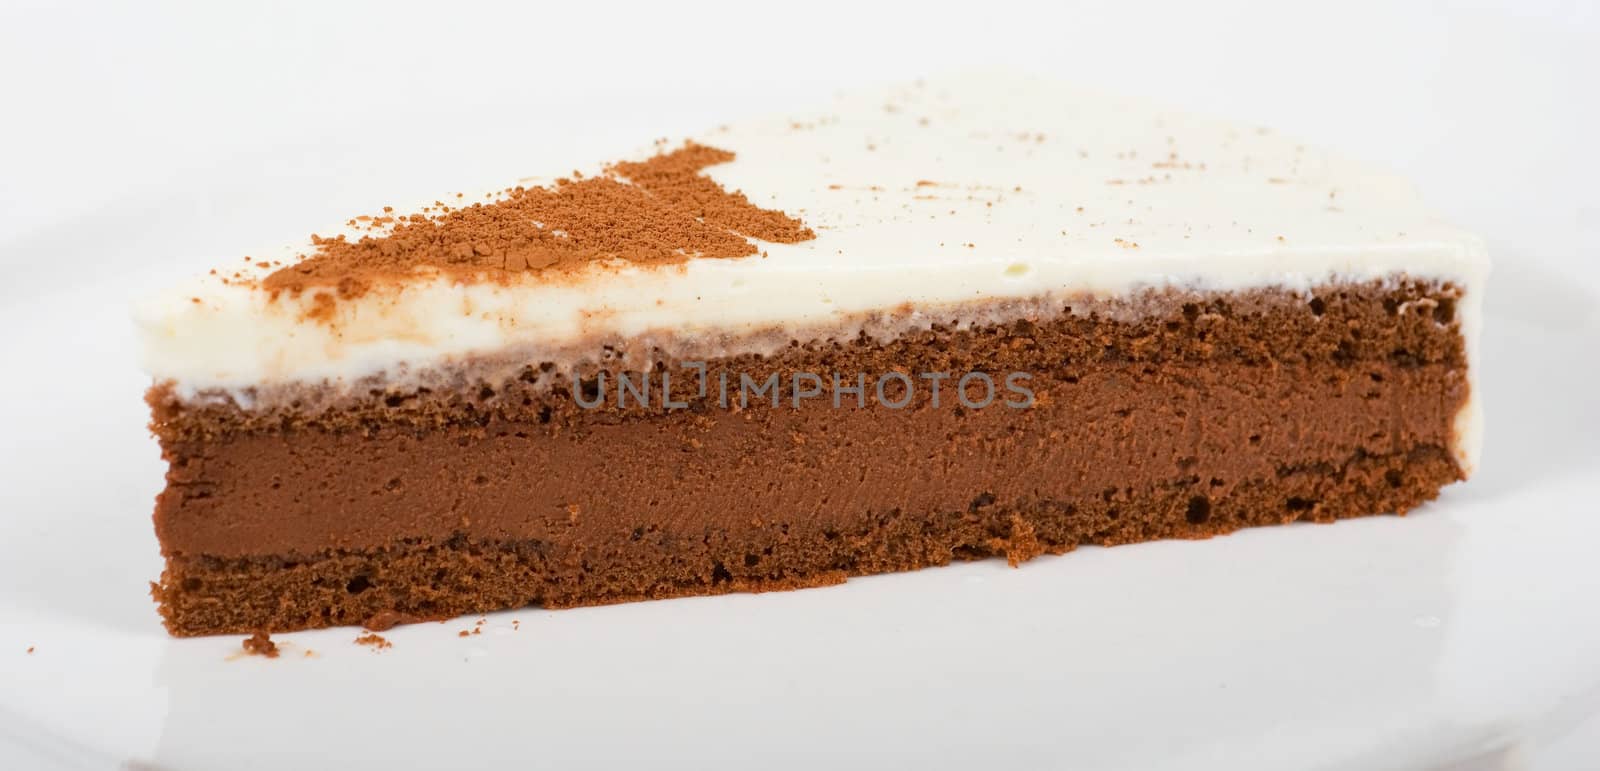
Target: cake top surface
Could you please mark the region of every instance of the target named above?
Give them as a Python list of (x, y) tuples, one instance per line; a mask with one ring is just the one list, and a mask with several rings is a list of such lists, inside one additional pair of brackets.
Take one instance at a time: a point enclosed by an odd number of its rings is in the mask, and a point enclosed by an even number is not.
[(331, 236), (312, 235), (310, 246), (273, 265), (271, 274), (247, 270), (231, 278), (275, 291), (332, 286), (351, 279), (396, 282), (447, 274), (459, 281), (557, 282), (598, 264), (645, 266), (758, 256), (802, 257), (819, 269), (848, 269), (1029, 258), (1070, 259), (1086, 266), (1205, 259), (1248, 251), (1270, 261), (1270, 255), (1317, 249), (1402, 249), (1466, 243), (1470, 238), (1427, 213), (1408, 181), (1259, 128), (1207, 119), (1037, 78), (989, 75), (926, 81), (849, 95), (822, 109), (727, 125), (675, 146), (662, 140), (637, 157), (574, 172), (550, 185), (506, 188), (488, 200), (457, 203), (461, 193), (405, 213), (389, 208), (353, 219)]
[(655, 332), (735, 334), (764, 329), (826, 330), (885, 309), (949, 307), (994, 299), (1118, 295), (1146, 288), (1309, 287), (1332, 280), (1364, 280), (1406, 273), (1475, 285), (1488, 266), (1480, 240), (1432, 216), (1405, 180), (1260, 128), (1201, 118), (1040, 78), (988, 74), (943, 78), (848, 94), (821, 108), (725, 125), (694, 138), (657, 143), (628, 159), (582, 168), (547, 186), (506, 189), (474, 205), (435, 204), (352, 219), (343, 231), (166, 292), (136, 307), (147, 368), (157, 377), (201, 387), (235, 388), (264, 381), (347, 379), (521, 345), (554, 348)]

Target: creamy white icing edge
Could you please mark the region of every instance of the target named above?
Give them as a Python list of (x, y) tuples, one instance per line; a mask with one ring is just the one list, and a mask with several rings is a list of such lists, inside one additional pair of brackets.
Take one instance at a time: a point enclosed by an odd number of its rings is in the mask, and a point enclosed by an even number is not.
[[(1105, 299), (1161, 288), (1226, 291), (1273, 287), (1304, 293), (1321, 284), (1408, 277), (1449, 281), (1464, 290), (1457, 311), (1474, 366), (1488, 258), (1480, 240), (1431, 216), (1405, 181), (1275, 135), (1032, 79), (990, 76), (955, 79), (857, 94), (817, 113), (735, 125), (700, 138), (737, 154), (736, 161), (709, 170), (720, 183), (806, 220), (819, 237), (799, 244), (759, 244), (764, 256), (732, 260), (695, 259), (668, 267), (609, 266), (553, 283), (533, 275), (511, 285), (427, 278), (338, 302), (331, 323), (306, 321), (311, 296), (276, 298), (248, 285), (204, 277), (138, 302), (134, 311), (144, 366), (157, 380), (171, 382), (183, 393), (218, 391), (240, 394), (260, 384), (346, 382), (404, 367), (412, 372), (468, 356), (532, 344), (555, 348), (596, 337), (626, 337), (663, 330), (692, 335), (838, 327), (846, 335), (853, 316), (908, 305), (932, 308), (981, 300), (1088, 294)], [(1477, 463), (1483, 435), (1476, 389), (1457, 421), (1457, 456), (1468, 470)]]

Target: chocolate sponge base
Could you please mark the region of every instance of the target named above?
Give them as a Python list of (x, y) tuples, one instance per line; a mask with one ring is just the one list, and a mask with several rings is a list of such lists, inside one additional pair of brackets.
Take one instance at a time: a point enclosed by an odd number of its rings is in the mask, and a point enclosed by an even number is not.
[[(1141, 298), (1137, 307), (1086, 306), (990, 326), (935, 325), (883, 343), (865, 337), (792, 344), (771, 355), (709, 360), (705, 369), (790, 381), (795, 373), (971, 372), (1028, 373), (1029, 405), (969, 408), (947, 390), (939, 404), (922, 388), (901, 408), (810, 401), (727, 405), (688, 393), (678, 407), (577, 404), (582, 392), (537, 376), (545, 362), (498, 380), (464, 371), (458, 388), (382, 391), (339, 401), (312, 397), (249, 410), (215, 399), (187, 402), (161, 384), (148, 395), (170, 473), (154, 517), (168, 566), (153, 591), (169, 630), (178, 635), (280, 631), (349, 624), (379, 625), (536, 605), (550, 608), (702, 594), (813, 587), (867, 575), (998, 556), (1015, 563), (1087, 544), (1112, 545), (1166, 538), (1203, 538), (1253, 526), (1407, 511), (1465, 475), (1454, 455), (1456, 419), (1468, 400), (1466, 364), (1451, 285), (1399, 280), (1323, 287), (1315, 292), (1177, 293)], [(662, 357), (650, 371), (690, 384), (688, 364)]]
[(1459, 478), (1459, 470), (1443, 448), (1430, 446), (1388, 456), (1359, 455), (1337, 462), (1282, 468), (1268, 477), (1247, 480), (1212, 499), (1181, 483), (1134, 497), (1118, 494), (999, 507), (977, 498), (965, 509), (921, 516), (897, 511), (860, 514), (851, 521), (827, 529), (796, 521), (739, 532), (711, 528), (695, 534), (627, 533), (611, 541), (580, 546), (538, 540), (476, 541), (459, 534), (441, 540), (398, 543), (386, 548), (329, 552), (304, 558), (258, 557), (223, 559), (202, 556), (172, 559), (154, 591), (169, 629), (183, 635), (277, 631), (355, 624), (383, 628), (398, 622), (427, 620), (527, 606), (557, 608), (719, 593), (797, 589), (841, 583), (850, 577), (946, 565), (954, 561), (1002, 557), (1016, 565), (1041, 554), (1061, 554), (1081, 545), (1117, 545), (1164, 538), (1204, 538), (1248, 527), (1303, 521), (1328, 522), (1380, 512), (1402, 513), (1434, 497), (1441, 486)]

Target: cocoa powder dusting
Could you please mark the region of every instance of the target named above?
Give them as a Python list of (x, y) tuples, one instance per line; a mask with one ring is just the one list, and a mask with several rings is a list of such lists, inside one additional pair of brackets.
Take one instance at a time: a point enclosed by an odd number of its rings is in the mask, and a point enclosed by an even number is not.
[(556, 275), (610, 259), (645, 265), (679, 263), (693, 257), (740, 258), (759, 252), (748, 237), (789, 244), (815, 237), (803, 223), (779, 211), (759, 208), (740, 192), (730, 192), (700, 173), (707, 167), (734, 159), (734, 153), (693, 143), (643, 161), (612, 164), (603, 176), (565, 178), (548, 187), (512, 187), (496, 200), (454, 208), (440, 203), (414, 214), (371, 217), (379, 231), (353, 241), (345, 236), (312, 238), (315, 249), (301, 261), (267, 275), (262, 284), (268, 291), (297, 293), (313, 287), (332, 288), (339, 298), (357, 297), (378, 281), (404, 279), (420, 268), (432, 268), (462, 279), (506, 280), (527, 271)]
[[(689, 142), (682, 148), (671, 153), (659, 155), (645, 162), (626, 162), (614, 164), (611, 171), (706, 223), (713, 224), (742, 235), (779, 243), (792, 243), (810, 240), (815, 234), (801, 222), (781, 212), (756, 207), (739, 191), (730, 192), (699, 172), (711, 166), (732, 161), (735, 156), (731, 152)], [(746, 242), (746, 249), (735, 257), (754, 253), (754, 247)]]

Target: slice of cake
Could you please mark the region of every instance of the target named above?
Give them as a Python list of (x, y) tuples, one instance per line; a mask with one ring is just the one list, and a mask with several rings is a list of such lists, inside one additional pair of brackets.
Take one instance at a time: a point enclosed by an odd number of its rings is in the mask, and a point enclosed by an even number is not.
[(137, 308), (155, 430), (170, 468), (153, 517), (167, 566), (153, 591), (170, 632), (179, 636), (393, 623), (532, 605), (552, 607), (833, 584), (854, 576), (998, 556), (1015, 562), (1084, 545), (1204, 537), (1258, 525), (1407, 511), (1469, 473), (1479, 452), (1479, 415), (1471, 370), (1487, 261), (1481, 241), (1430, 216), (1404, 181), (1275, 135), (1025, 78), (944, 79), (848, 97), (825, 109), (727, 127), (548, 183), (352, 219), (341, 234), (184, 285)]

